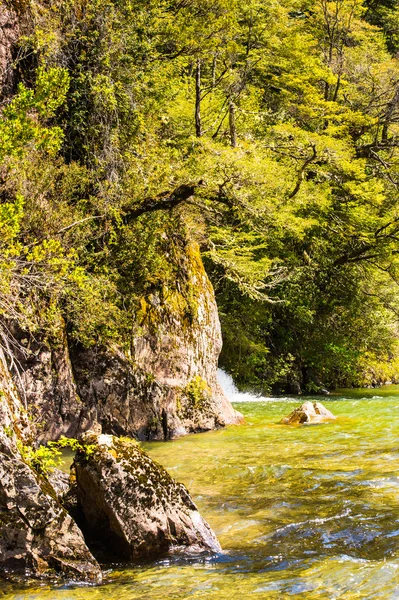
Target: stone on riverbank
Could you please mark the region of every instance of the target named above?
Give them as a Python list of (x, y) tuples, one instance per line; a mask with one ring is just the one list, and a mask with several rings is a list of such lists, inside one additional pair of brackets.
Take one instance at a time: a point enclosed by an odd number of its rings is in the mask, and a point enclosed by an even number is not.
[(210, 551), (217, 552), (221, 550), (219, 543), (211, 529), (199, 513), (186, 488), (174, 480), (165, 469), (153, 461), (134, 440), (89, 432), (83, 436), (84, 449), (76, 454), (74, 465), (76, 476), (78, 504), (85, 522), (79, 523), (90, 543), (101, 546), (105, 554), (112, 558), (133, 560), (140, 557), (175, 551), (194, 552)]
[(281, 423), (286, 424), (321, 423), (327, 421), (337, 419), (334, 415), (319, 402), (313, 402), (307, 401), (297, 408), (289, 415), (282, 419)]
[(0, 573), (5, 576), (15, 574), (37, 577), (60, 575), (70, 579), (98, 582), (102, 580), (100, 567), (88, 549), (80, 531), (70, 516), (57, 502), (56, 495), (49, 484), (37, 478), (27, 465), (11, 454), (4, 452), (4, 446), (0, 443)]
[(48, 481), (35, 472), (24, 460), (21, 450), (25, 441), (21, 430), (29, 431), (24, 421), (24, 411), (7, 372), (4, 357), (0, 354), (0, 576), (8, 577), (17, 576), (40, 577), (61, 575), (69, 579), (97, 582), (101, 581), (101, 569), (87, 547), (82, 534), (75, 523), (58, 501), (56, 493)]

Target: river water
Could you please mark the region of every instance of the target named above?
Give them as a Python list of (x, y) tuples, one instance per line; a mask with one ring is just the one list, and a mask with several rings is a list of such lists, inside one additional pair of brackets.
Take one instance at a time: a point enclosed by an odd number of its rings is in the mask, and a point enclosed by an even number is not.
[(124, 600), (207, 599), (211, 600), (304, 598), (309, 599), (399, 599), (399, 385), (375, 390), (342, 391), (321, 401), (339, 418), (328, 424), (292, 427), (279, 424), (279, 420), (304, 400), (296, 398), (257, 398), (248, 394), (237, 394), (226, 377), (222, 375), (224, 384), (237, 409), (245, 415), (245, 424), (218, 431), (188, 436), (172, 442), (143, 444), (151, 456), (164, 465), (175, 478), (187, 485), (202, 513), (216, 532), (224, 551), (220, 556), (187, 559), (167, 558), (127, 568), (113, 564), (106, 574), (104, 585), (95, 587), (67, 586), (55, 588), (37, 584), (26, 590), (3, 589), (0, 598), (24, 600)]

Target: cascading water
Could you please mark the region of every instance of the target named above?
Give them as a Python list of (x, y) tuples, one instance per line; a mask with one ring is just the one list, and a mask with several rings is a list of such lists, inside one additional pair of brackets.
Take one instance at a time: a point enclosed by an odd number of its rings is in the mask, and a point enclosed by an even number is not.
[[(244, 393), (239, 391), (234, 382), (232, 376), (227, 373), (223, 370), (219, 368), (217, 373), (218, 381), (230, 402), (250, 402), (257, 401), (259, 397), (254, 394), (250, 393)], [(261, 398), (264, 400), (266, 398)]]
[(224, 371), (223, 369), (219, 368), (217, 373), (218, 381), (230, 402), (234, 403), (251, 402), (275, 402), (278, 400), (282, 402), (289, 399), (285, 397), (280, 397), (278, 398), (260, 395), (253, 392), (240, 392), (234, 382), (232, 376)]

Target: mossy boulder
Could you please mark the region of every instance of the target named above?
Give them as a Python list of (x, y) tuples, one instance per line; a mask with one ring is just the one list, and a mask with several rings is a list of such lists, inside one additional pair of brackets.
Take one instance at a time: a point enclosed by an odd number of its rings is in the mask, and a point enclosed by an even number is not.
[(13, 336), (24, 350), (16, 351), (16, 364), (20, 365), (22, 373), (13, 372), (15, 384), (25, 396), (35, 420), (42, 425), (36, 434), (42, 443), (62, 436), (77, 437), (87, 430), (94, 430), (108, 434), (132, 436), (141, 439), (170, 439), (193, 432), (207, 431), (240, 421), (242, 417), (232, 406), (217, 381), (217, 363), (222, 344), (220, 324), (213, 289), (205, 271), (197, 243), (182, 243), (174, 259), (179, 266), (174, 282), (159, 281), (152, 292), (138, 299), (133, 323), (127, 340), (86, 347), (70, 339), (61, 321), (56, 342), (37, 332), (34, 337), (12, 325)]
[(89, 432), (83, 436), (84, 449), (76, 454), (74, 465), (76, 476), (78, 506), (82, 516), (80, 524), (91, 547), (100, 548), (102, 553), (110, 559), (134, 560), (142, 557), (173, 552), (219, 552), (221, 548), (212, 530), (199, 513), (186, 488), (171, 477), (166, 470), (151, 459), (134, 440)]

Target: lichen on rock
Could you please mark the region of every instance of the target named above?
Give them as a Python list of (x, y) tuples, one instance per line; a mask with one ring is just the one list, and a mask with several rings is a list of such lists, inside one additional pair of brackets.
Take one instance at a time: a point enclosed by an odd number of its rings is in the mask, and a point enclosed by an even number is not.
[(140, 299), (129, 344), (94, 345), (88, 348), (69, 338), (64, 330), (59, 332), (58, 345), (37, 333), (34, 337), (14, 327), (13, 336), (21, 342), (26, 341), (25, 353), (18, 353), (16, 358), (23, 371), (19, 374), (13, 372), (15, 383), (26, 396), (35, 420), (44, 425), (38, 432), (38, 439), (43, 442), (64, 436), (76, 437), (91, 428), (115, 435), (125, 435), (143, 439), (170, 439), (192, 432), (206, 431), (238, 422), (243, 418), (231, 405), (217, 381), (217, 363), (222, 344), (221, 330), (213, 289), (205, 271), (197, 243), (188, 243), (179, 249), (180, 270), (174, 288), (166, 284), (157, 291)]
[(199, 513), (186, 488), (174, 480), (165, 469), (153, 461), (134, 440), (107, 435), (99, 435), (89, 432), (82, 437), (86, 448), (77, 453), (74, 464), (77, 487), (77, 500), (84, 519), (80, 524), (85, 533), (86, 539), (96, 547), (101, 547), (104, 554), (113, 559), (133, 560), (141, 557), (169, 552), (219, 552), (221, 548), (212, 530)]

